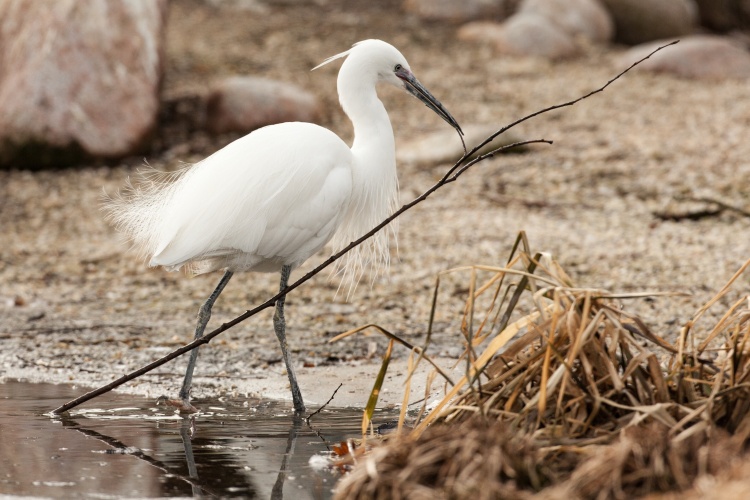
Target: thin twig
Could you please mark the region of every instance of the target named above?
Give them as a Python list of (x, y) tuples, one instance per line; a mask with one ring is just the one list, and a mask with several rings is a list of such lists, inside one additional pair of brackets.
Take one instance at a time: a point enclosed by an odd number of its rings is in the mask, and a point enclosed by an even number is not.
[(339, 389), (343, 386), (343, 383), (340, 383), (339, 385), (333, 392), (329, 399), (319, 408), (314, 412), (307, 416), (305, 420), (309, 427), (310, 423), (310, 420), (316, 415), (322, 411), (334, 398)]
[(540, 110), (517, 120), (509, 124), (492, 134), (479, 144), (473, 148), (467, 153), (444, 175), (443, 179), (450, 177), (463, 161), (477, 152), (492, 141), (498, 136), (517, 125), (537, 116), (551, 111), (571, 106), (596, 94), (602, 92), (612, 84), (635, 67), (663, 49), (676, 44), (680, 41), (676, 40), (657, 48), (644, 57), (636, 61), (624, 70), (611, 79), (604, 85), (576, 99), (560, 104), (551, 106)]
[(436, 363), (429, 357), (425, 353), (427, 346), (422, 347), (416, 346), (403, 339), (384, 328), (376, 324), (371, 323), (356, 328), (340, 334), (328, 341), (331, 342), (335, 342), (342, 339), (370, 328), (374, 328), (388, 338), (398, 343), (411, 351), (415, 351), (420, 355), (420, 359), (424, 359), (433, 366), (434, 369), (452, 386), (454, 383), (449, 375)]
[(746, 217), (750, 217), (750, 211), (744, 209), (740, 207), (732, 205), (715, 198), (709, 197), (676, 197), (676, 201), (700, 202), (717, 205), (721, 211), (727, 210), (728, 211), (735, 212), (740, 215)]
[(573, 105), (593, 95), (601, 92), (636, 66), (664, 48), (678, 43), (674, 41), (656, 49), (643, 58), (635, 62), (611, 79), (604, 85), (576, 99), (561, 104), (548, 107), (521, 118), (500, 129), (466, 153), (455, 163), (439, 181), (419, 196), (399, 209), (365, 234), (328, 258), (322, 263), (263, 303), (249, 310), (201, 337), (134, 371), (122, 376), (106, 385), (85, 394), (53, 410), (52, 414), (60, 414), (109, 391), (154, 369), (210, 341), (218, 335), (262, 311), (275, 305), (277, 301), (309, 280), (353, 249), (376, 234), (409, 209), (422, 202), (434, 192), (449, 183), (453, 182), (469, 168), (479, 162), (491, 157), (497, 152), (516, 146), (534, 143), (552, 143), (543, 139), (520, 142), (497, 149), (467, 162), (468, 158), (499, 135), (519, 124), (544, 113)]

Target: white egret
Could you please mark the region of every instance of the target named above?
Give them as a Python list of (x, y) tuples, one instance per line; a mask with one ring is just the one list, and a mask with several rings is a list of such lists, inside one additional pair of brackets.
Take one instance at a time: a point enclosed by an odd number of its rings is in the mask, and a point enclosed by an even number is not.
[[(190, 272), (201, 273), (223, 269), (224, 274), (215, 290), (199, 310), (195, 339), (202, 337), (213, 305), (235, 271), (281, 272), (280, 289), (285, 290), (290, 273), (332, 239), (334, 247), (341, 248), (368, 231), (396, 209), (398, 192), (394, 137), (388, 114), (375, 91), (379, 81), (404, 89), (421, 101), (462, 134), (459, 124), (414, 76), (404, 56), (394, 47), (378, 39), (356, 43), (351, 49), (326, 60), (318, 67), (345, 56), (337, 81), (340, 104), (354, 126), (354, 140), (351, 148), (334, 133), (315, 124), (295, 122), (278, 124), (255, 130), (166, 181), (153, 177), (104, 203), (110, 219), (149, 260), (149, 265), (175, 270), (185, 266)], [(345, 274), (359, 274), (364, 266), (388, 261), (388, 232), (383, 229), (346, 262)], [(283, 298), (276, 303), (274, 326), (289, 378), (295, 411), (304, 412), (304, 405), (287, 345)], [(198, 349), (192, 350), (178, 403), (190, 412), (190, 390)]]

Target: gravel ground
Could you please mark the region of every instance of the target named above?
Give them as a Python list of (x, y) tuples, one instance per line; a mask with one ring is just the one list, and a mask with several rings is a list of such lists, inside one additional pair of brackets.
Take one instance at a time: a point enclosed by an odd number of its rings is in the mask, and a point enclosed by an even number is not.
[[(360, 287), (348, 302), (324, 273), (288, 297), (288, 334), (300, 367), (303, 393), (316, 383), (316, 370), (336, 370), (352, 381), (357, 396), (369, 389), (372, 378), (354, 376), (361, 365), (375, 366), (386, 343), (380, 336), (353, 338), (330, 345), (325, 341), (343, 331), (372, 321), (418, 343), (423, 339), (436, 273), (463, 264), (503, 264), (519, 231), (525, 230), (534, 250), (552, 252), (578, 285), (620, 291), (680, 291), (690, 295), (628, 302), (624, 306), (641, 315), (656, 332), (671, 338), (750, 256), (750, 219), (732, 211), (694, 219), (678, 217), (716, 206), (682, 201), (681, 197), (708, 197), (745, 208), (750, 195), (750, 142), (746, 140), (750, 116), (750, 86), (745, 82), (691, 82), (634, 71), (604, 92), (573, 107), (540, 116), (523, 126), (522, 137), (553, 139), (554, 144), (484, 162), (401, 218), (398, 252), (388, 277)], [(98, 207), (102, 188), (113, 192), (143, 163), (139, 157), (114, 166), (90, 166), (50, 172), (0, 171), (0, 340), (0, 376), (97, 386), (189, 341), (197, 309), (218, 280), (218, 273), (194, 278), (144, 267), (103, 220)], [(573, 99), (601, 85), (622, 69), (616, 62), (623, 49), (590, 47), (583, 58), (561, 63), (497, 57), (486, 47), (457, 42), (453, 27), (422, 22), (398, 10), (399, 2), (330, 1), (321, 3), (288, 2), (258, 12), (185, 1), (171, 3), (164, 96), (170, 102), (204, 89), (212, 78), (240, 72), (291, 81), (313, 91), (326, 107), (326, 125), (349, 141), (352, 128), (336, 103), (336, 64), (311, 73), (308, 68), (364, 38), (382, 38), (402, 49), (417, 75), (462, 124), (491, 123), (499, 127), (543, 107)], [(258, 378), (284, 379), (270, 315), (268, 311), (224, 334), (202, 350), (194, 396), (258, 389), (248, 382)], [(161, 147), (146, 158), (154, 166), (167, 169), (202, 158), (231, 138), (213, 139), (172, 123), (157, 143)], [(413, 99), (386, 88), (381, 94), (394, 124), (397, 146), (448, 126)], [(211, 325), (216, 325), (271, 297), (277, 287), (276, 275), (236, 275), (216, 305)], [(449, 279), (440, 298), (435, 353), (450, 357), (462, 351), (457, 331), (469, 276), (463, 274)], [(150, 394), (176, 392), (185, 361), (180, 359), (122, 390)], [(418, 168), (403, 164), (399, 171), (402, 201), (407, 202), (434, 183), (449, 165)], [(722, 315), (728, 302), (750, 289), (750, 279), (743, 276), (734, 293), (716, 307), (713, 316)], [(304, 267), (308, 268), (327, 257), (322, 253)]]

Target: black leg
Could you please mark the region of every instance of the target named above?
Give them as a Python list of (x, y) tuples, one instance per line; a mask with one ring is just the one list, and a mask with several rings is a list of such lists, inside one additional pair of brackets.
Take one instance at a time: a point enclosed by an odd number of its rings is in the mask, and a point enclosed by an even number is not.
[[(285, 300), (285, 296), (277, 300), (275, 312), (273, 319), (275, 332), (279, 342), (289, 378), (295, 412), (301, 414), (305, 412), (305, 407), (297, 380), (292, 361), (288, 349), (285, 332), (284, 306)], [(289, 276), (291, 272), (291, 266), (285, 265), (281, 269), (280, 291), (287, 287)]]
[[(195, 329), (194, 340), (202, 337), (207, 324), (211, 316), (212, 307), (215, 302), (233, 275), (233, 272), (227, 270), (221, 279), (216, 288), (199, 310), (198, 318), (198, 322)], [(179, 393), (179, 397), (185, 404), (185, 408), (190, 408), (190, 392), (193, 374), (199, 351), (199, 348), (194, 348), (191, 353), (182, 387)]]

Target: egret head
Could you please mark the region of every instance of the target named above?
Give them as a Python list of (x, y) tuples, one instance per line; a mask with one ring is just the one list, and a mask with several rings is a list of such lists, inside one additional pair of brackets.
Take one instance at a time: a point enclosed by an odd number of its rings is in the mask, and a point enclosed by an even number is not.
[(458, 123), (447, 110), (418, 80), (413, 74), (405, 57), (393, 46), (380, 40), (371, 39), (358, 42), (349, 50), (331, 57), (319, 65), (315, 69), (339, 58), (347, 57), (340, 74), (339, 78), (348, 73), (357, 74), (358, 80), (373, 86), (379, 82), (390, 84), (406, 91), (421, 101), (455, 129), (463, 136), (463, 133)]

